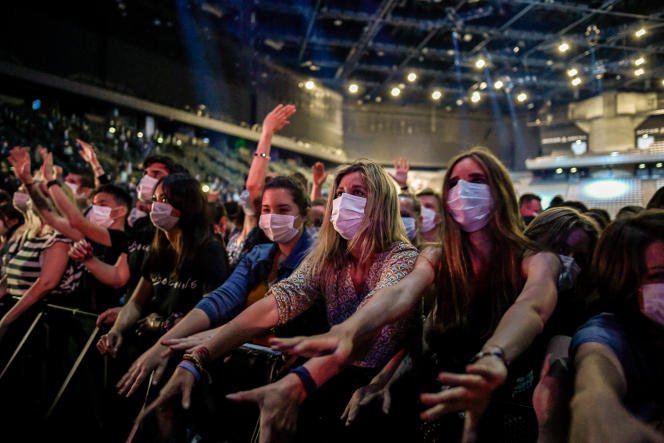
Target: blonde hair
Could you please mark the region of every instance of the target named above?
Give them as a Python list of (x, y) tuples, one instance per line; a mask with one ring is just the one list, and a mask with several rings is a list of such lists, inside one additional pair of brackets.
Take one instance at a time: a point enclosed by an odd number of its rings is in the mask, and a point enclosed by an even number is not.
[(507, 308), (515, 299), (522, 285), (520, 262), (525, 251), (539, 249), (523, 235), (515, 191), (509, 174), (499, 159), (485, 148), (477, 147), (456, 156), (449, 161), (443, 183), (442, 195), (443, 207), (442, 213), (443, 223), (442, 264), (438, 279), (439, 289), (434, 311), (434, 323), (437, 329), (445, 330), (453, 326), (466, 323), (470, 303), (474, 299), (478, 276), (473, 270), (469, 237), (454, 220), (447, 208), (447, 201), (450, 190), (449, 182), (455, 166), (461, 161), (468, 158), (474, 161), (483, 169), (494, 203), (494, 209), (487, 226), (492, 245), (490, 261), (492, 269), (485, 277), (491, 290), (490, 313), (484, 334), (491, 333)]
[[(376, 254), (389, 249), (394, 242), (401, 241), (408, 242), (404, 226), (400, 219), (399, 201), (396, 190), (387, 172), (380, 166), (368, 160), (359, 160), (351, 164), (340, 167), (337, 172), (326, 204), (324, 217), (317, 241), (308, 258), (311, 264), (314, 275), (321, 275), (327, 273), (339, 271), (348, 261), (348, 256), (351, 250), (358, 248), (360, 252), (359, 260), (362, 264), (368, 261)], [(367, 187), (367, 202), (364, 213), (364, 218), (355, 236), (349, 241), (342, 238), (336, 231), (331, 222), (332, 205), (335, 198), (339, 184), (343, 177), (354, 172), (359, 172), (363, 178)]]

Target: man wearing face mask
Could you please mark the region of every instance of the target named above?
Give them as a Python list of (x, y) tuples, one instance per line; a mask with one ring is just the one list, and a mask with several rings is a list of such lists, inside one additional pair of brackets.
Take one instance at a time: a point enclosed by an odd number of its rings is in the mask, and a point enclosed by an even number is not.
[(407, 193), (403, 193), (399, 195), (399, 199), (401, 218), (404, 224), (408, 238), (413, 245), (419, 248), (420, 239), (418, 234), (419, 234), (421, 223), (421, 207), (419, 202), (414, 195)]
[(420, 234), (422, 241), (429, 242), (440, 242), (441, 240), (439, 225), (440, 225), (442, 219), (441, 212), (442, 205), (440, 195), (430, 188), (426, 188), (416, 194), (416, 196), (421, 206), (421, 223)]

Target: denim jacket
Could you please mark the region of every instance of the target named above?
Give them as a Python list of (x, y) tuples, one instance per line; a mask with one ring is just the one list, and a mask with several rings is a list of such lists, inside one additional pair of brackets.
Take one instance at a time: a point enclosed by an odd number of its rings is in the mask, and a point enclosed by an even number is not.
[[(195, 307), (205, 312), (209, 319), (211, 327), (215, 327), (228, 321), (234, 317), (245, 308), (249, 291), (259, 283), (268, 279), (274, 255), (278, 247), (276, 243), (265, 243), (254, 246), (248, 253), (243, 256), (230, 276), (222, 285), (202, 298)], [(308, 253), (315, 240), (305, 229), (300, 239), (287, 259), (282, 263), (277, 271), (277, 282), (289, 276), (293, 272)]]

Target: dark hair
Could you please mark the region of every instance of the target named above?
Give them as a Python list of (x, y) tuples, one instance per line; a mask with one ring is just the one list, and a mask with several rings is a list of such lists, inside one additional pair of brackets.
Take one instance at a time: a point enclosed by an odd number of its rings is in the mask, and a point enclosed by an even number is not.
[(519, 206), (519, 207), (525, 203), (528, 203), (533, 200), (537, 200), (537, 201), (541, 202), (541, 197), (535, 194), (531, 193), (526, 193), (521, 196), (520, 197), (518, 202)]
[(440, 194), (436, 192), (431, 188), (426, 188), (417, 193), (416, 192), (416, 197), (429, 196), (431, 196), (435, 198), (437, 202), (439, 212), (443, 207), (442, 202), (442, 198)]
[(211, 218), (209, 214), (209, 205), (198, 180), (187, 174), (177, 173), (164, 177), (158, 181), (155, 188), (161, 185), (169, 204), (181, 212), (176, 226), (180, 229), (181, 233), (175, 245), (171, 244), (162, 230), (157, 228), (150, 252), (149, 259), (153, 265), (165, 266), (162, 263), (172, 263), (174, 273), (179, 273), (189, 264), (194, 263), (194, 258), (200, 247), (208, 241), (212, 232)]
[(13, 201), (12, 200), (12, 196), (10, 193), (3, 189), (0, 189), (0, 204), (2, 204)]
[(413, 208), (415, 213), (419, 216), (421, 213), (421, 205), (419, 201), (416, 196), (410, 193), (400, 193), (398, 196), (399, 200), (401, 198), (406, 198), (410, 199), (413, 203)]
[(555, 207), (559, 206), (564, 202), (564, 198), (560, 195), (556, 195), (551, 199), (549, 207)]
[(174, 171), (175, 167), (175, 163), (170, 157), (163, 155), (150, 155), (144, 159), (143, 164), (144, 169), (155, 163), (160, 163), (164, 165), (169, 172), (170, 175), (179, 171)]
[(656, 191), (647, 204), (647, 209), (653, 209), (657, 208), (660, 209), (664, 209), (664, 185)]
[(568, 207), (576, 209), (581, 212), (585, 213), (588, 209), (586, 205), (579, 201), (564, 200), (560, 205), (557, 206), (561, 206)]
[(599, 208), (590, 208), (586, 213), (586, 215), (594, 219), (598, 224), (601, 230), (605, 229), (611, 221), (610, 214), (606, 210)]
[(306, 215), (307, 210), (310, 206), (310, 201), (305, 189), (303, 189), (299, 181), (290, 176), (276, 176), (271, 179), (265, 184), (263, 193), (264, 192), (269, 189), (285, 189), (289, 191), (295, 203), (298, 207), (301, 215)]
[(617, 219), (606, 228), (600, 238), (593, 259), (593, 268), (596, 272), (596, 282), (597, 292), (602, 309), (632, 317), (637, 314), (638, 304), (636, 299), (641, 277), (646, 273), (645, 251), (653, 242), (664, 241), (664, 210), (656, 209), (648, 209), (637, 214)]
[(112, 184), (105, 184), (95, 189), (92, 195), (93, 197), (100, 193), (106, 193), (110, 195), (115, 199), (117, 203), (127, 208), (128, 213), (132, 205), (132, 199), (128, 192), (122, 188), (116, 185)]
[(619, 209), (618, 213), (616, 215), (616, 220), (619, 219), (629, 216), (635, 215), (639, 213), (645, 209), (641, 206), (635, 205), (629, 205), (623, 207)]
[(289, 175), (289, 177), (293, 179), (299, 183), (301, 187), (305, 190), (305, 193), (308, 189), (308, 181), (305, 175), (299, 172), (295, 172)]
[(0, 205), (0, 217), (4, 220), (18, 220), (20, 225), (24, 223), (24, 218), (20, 211), (15, 208), (11, 202)]
[(69, 169), (68, 174), (75, 174), (81, 176), (81, 182), (80, 186), (83, 187), (89, 188), (91, 189), (95, 187), (95, 182), (94, 178), (92, 174), (88, 168), (74, 166)]

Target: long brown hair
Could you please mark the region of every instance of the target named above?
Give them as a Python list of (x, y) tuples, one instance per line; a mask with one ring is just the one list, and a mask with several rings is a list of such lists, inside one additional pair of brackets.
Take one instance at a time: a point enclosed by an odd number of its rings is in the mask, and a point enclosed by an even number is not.
[[(522, 256), (526, 251), (539, 249), (523, 235), (515, 191), (509, 174), (498, 158), (484, 148), (477, 147), (456, 156), (449, 161), (443, 182), (442, 196), (443, 206), (442, 214), (443, 222), (442, 263), (438, 279), (438, 294), (434, 308), (433, 322), (437, 331), (443, 331), (466, 323), (470, 305), (475, 298), (478, 278), (484, 279), (490, 289), (490, 311), (484, 335), (490, 334), (494, 330), (503, 314), (516, 298), (523, 284), (520, 265)], [(466, 157), (474, 160), (484, 171), (494, 204), (494, 209), (487, 226), (492, 245), (489, 262), (493, 268), (483, 276), (476, 275), (473, 269), (471, 257), (471, 246), (468, 235), (453, 218), (447, 209), (447, 201), (450, 190), (449, 182), (455, 166)]]
[(636, 297), (641, 278), (646, 274), (647, 268), (645, 261), (645, 253), (648, 246), (657, 241), (664, 241), (664, 210), (656, 209), (647, 209), (636, 215), (622, 218), (611, 223), (602, 233), (593, 257), (593, 266), (597, 291), (602, 310), (630, 315), (636, 313), (638, 309)]
[[(359, 260), (362, 264), (368, 261), (376, 254), (388, 250), (395, 241), (408, 241), (403, 224), (400, 218), (399, 204), (396, 189), (386, 171), (379, 165), (367, 160), (359, 160), (351, 164), (341, 167), (337, 172), (326, 204), (325, 213), (317, 242), (308, 258), (311, 264), (314, 275), (320, 275), (337, 272), (348, 262), (350, 251), (357, 247), (361, 251)], [(354, 172), (359, 172), (365, 181), (368, 189), (367, 202), (364, 213), (364, 218), (355, 236), (349, 241), (345, 240), (335, 230), (331, 222), (332, 204), (340, 182), (343, 177)]]

